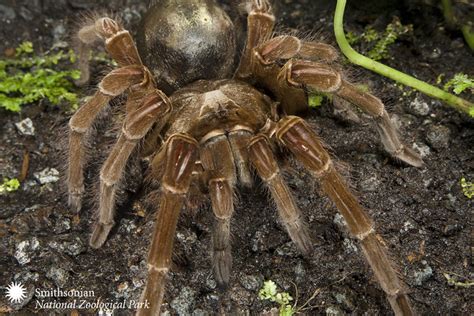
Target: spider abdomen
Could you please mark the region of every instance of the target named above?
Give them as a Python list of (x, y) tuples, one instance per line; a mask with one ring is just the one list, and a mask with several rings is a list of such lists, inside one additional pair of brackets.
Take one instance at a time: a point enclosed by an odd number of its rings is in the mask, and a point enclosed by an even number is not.
[(236, 37), (233, 23), (225, 11), (213, 0), (159, 0), (154, 2), (143, 19), (138, 33), (137, 44), (141, 56), (144, 62), (153, 73), (161, 90), (168, 94), (194, 81), (201, 79), (220, 79), (231, 76), (234, 64), (236, 49)]

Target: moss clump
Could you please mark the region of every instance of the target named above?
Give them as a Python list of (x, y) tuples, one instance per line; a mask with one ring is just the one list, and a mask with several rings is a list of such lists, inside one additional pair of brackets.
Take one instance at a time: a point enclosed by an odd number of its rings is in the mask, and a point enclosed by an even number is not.
[(467, 181), (464, 177), (463, 179), (462, 177), (460, 182), (463, 193), (466, 197), (470, 199), (473, 197), (474, 197), (474, 183)]
[(374, 60), (380, 60), (390, 58), (389, 47), (402, 35), (410, 33), (414, 30), (412, 25), (402, 25), (399, 19), (396, 16), (391, 23), (387, 25), (385, 30), (382, 34), (378, 32), (369, 25), (361, 35), (357, 35), (351, 32), (345, 34), (350, 45), (360, 42), (365, 42), (371, 48), (366, 53), (367, 57)]
[(77, 107), (78, 99), (77, 95), (73, 91), (73, 86), (72, 79), (77, 80), (80, 76), (79, 70), (61, 70), (59, 63), (65, 61), (72, 63), (76, 60), (73, 51), (65, 52), (63, 50), (55, 51), (50, 51), (42, 55), (34, 55), (34, 50), (31, 42), (24, 42), (17, 47), (15, 57), (0, 60), (0, 107), (13, 112), (19, 112), (22, 106), (42, 99), (46, 99), (53, 105), (58, 105), (65, 100), (73, 107)]
[(462, 73), (458, 73), (444, 85), (444, 89), (447, 91), (452, 90), (455, 94), (459, 94), (463, 92), (468, 89), (473, 93), (474, 93), (474, 78), (468, 77), (468, 75)]
[(19, 180), (15, 178), (13, 179), (4, 178), (3, 180), (3, 184), (0, 185), (0, 194), (3, 194), (9, 192), (13, 192), (19, 189), (20, 185), (20, 184)]
[(275, 283), (269, 279), (269, 281), (265, 281), (263, 286), (259, 293), (259, 298), (262, 300), (269, 300), (276, 303), (280, 305), (279, 312), (279, 316), (290, 316), (294, 315), (296, 311), (294, 307), (289, 304), (294, 299), (286, 292), (277, 292), (277, 288)]

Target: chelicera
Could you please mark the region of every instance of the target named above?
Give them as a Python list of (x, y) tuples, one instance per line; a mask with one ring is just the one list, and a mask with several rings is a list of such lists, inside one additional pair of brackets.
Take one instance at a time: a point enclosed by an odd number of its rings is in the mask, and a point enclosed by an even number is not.
[(148, 259), (148, 279), (142, 295), (142, 302), (149, 302), (151, 307), (137, 310), (138, 315), (159, 315), (165, 288), (165, 281), (170, 265), (178, 216), (184, 203), (195, 195), (209, 194), (215, 218), (213, 234), (213, 264), (216, 281), (223, 286), (228, 283), (231, 270), (230, 222), (234, 209), (234, 192), (238, 186), (253, 186), (252, 169), (270, 190), (281, 220), (293, 242), (304, 255), (311, 255), (312, 246), (304, 219), (282, 175), (274, 150), (278, 146), (288, 150), (320, 184), (324, 194), (329, 196), (345, 219), (350, 232), (360, 240), (363, 251), (396, 315), (413, 315), (406, 291), (386, 253), (381, 237), (374, 231), (374, 224), (352, 193), (316, 134), (303, 119), (294, 115), (308, 108), (308, 91), (332, 93), (339, 104), (351, 103), (374, 119), (385, 149), (395, 158), (418, 168), (423, 163), (419, 156), (402, 143), (381, 101), (373, 95), (361, 91), (344, 79), (342, 74), (332, 64), (337, 58), (337, 51), (332, 46), (287, 35), (274, 36), (275, 18), (268, 0), (252, 0), (247, 3), (247, 36), (244, 48), (240, 55), (237, 30), (227, 13), (213, 0), (155, 0), (143, 19), (136, 45), (129, 32), (111, 18), (103, 17), (82, 28), (78, 34), (84, 49), (97, 40), (104, 40), (107, 51), (119, 66), (102, 79), (95, 94), (70, 119), (68, 186), (70, 207), (77, 212), (81, 209), (84, 187), (85, 143), (94, 120), (110, 100), (123, 94), (127, 96), (124, 121), (116, 142), (100, 171), (99, 216), (89, 243), (95, 249), (104, 244), (114, 223), (114, 212), (117, 188), (123, 177), (125, 166), (132, 155), (150, 158), (150, 178), (161, 182), (161, 198)]

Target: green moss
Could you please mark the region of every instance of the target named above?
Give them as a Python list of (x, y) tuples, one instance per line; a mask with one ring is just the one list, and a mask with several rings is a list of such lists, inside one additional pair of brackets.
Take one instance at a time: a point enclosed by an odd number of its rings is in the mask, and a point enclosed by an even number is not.
[(460, 184), (464, 195), (468, 198), (471, 199), (473, 196), (474, 198), (474, 183), (472, 182), (467, 181), (465, 178), (461, 178)]
[(455, 94), (459, 94), (463, 92), (468, 89), (472, 92), (474, 93), (474, 78), (468, 77), (468, 75), (462, 73), (458, 73), (450, 80), (444, 85), (444, 90), (448, 91), (452, 89)]
[(290, 316), (294, 315), (296, 311), (294, 307), (289, 304), (294, 299), (286, 292), (277, 292), (276, 284), (273, 281), (269, 280), (264, 282), (263, 288), (259, 291), (259, 298), (262, 300), (269, 300), (276, 303), (280, 305), (279, 312), (279, 316)]
[(13, 192), (19, 189), (20, 185), (20, 183), (18, 179), (12, 179), (4, 178), (3, 180), (3, 184), (0, 185), (0, 194), (3, 194), (7, 192)]
[(368, 26), (361, 35), (357, 35), (351, 32), (347, 33), (346, 36), (350, 45), (360, 42), (366, 42), (370, 48), (367, 52), (365, 52), (368, 57), (374, 60), (386, 59), (390, 57), (389, 48), (401, 35), (413, 32), (413, 25), (402, 25), (399, 19), (395, 17), (392, 22), (388, 24), (384, 32), (382, 33), (377, 32), (372, 26)]
[(77, 95), (73, 91), (73, 87), (72, 79), (79, 79), (81, 73), (77, 70), (62, 70), (60, 67), (60, 62), (66, 62), (73, 63), (75, 60), (75, 56), (71, 49), (68, 53), (63, 51), (49, 52), (43, 55), (33, 55), (33, 45), (29, 42), (24, 42), (17, 47), (15, 58), (5, 59), (0, 60), (0, 107), (13, 112), (19, 112), (23, 105), (32, 103), (42, 99), (46, 99), (53, 105), (58, 105), (65, 101), (69, 103), (73, 107), (77, 107), (78, 99)]
[(309, 107), (314, 108), (321, 106), (324, 99), (324, 95), (312, 93), (308, 96), (308, 103)]

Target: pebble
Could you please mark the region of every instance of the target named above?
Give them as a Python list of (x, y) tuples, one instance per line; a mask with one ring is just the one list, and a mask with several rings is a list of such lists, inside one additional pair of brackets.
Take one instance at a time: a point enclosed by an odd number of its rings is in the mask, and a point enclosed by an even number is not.
[(342, 316), (346, 314), (338, 307), (334, 306), (328, 306), (330, 307), (326, 308), (325, 312), (327, 316)]
[(298, 257), (299, 255), (299, 254), (293, 242), (288, 242), (283, 245), (279, 247), (276, 249), (276, 253), (280, 256), (291, 257)]
[(423, 100), (420, 96), (417, 96), (416, 98), (409, 103), (407, 107), (407, 111), (412, 114), (418, 116), (427, 116), (430, 112), (431, 109), (429, 104)]
[(430, 155), (431, 152), (430, 147), (422, 143), (421, 144), (413, 143), (412, 148), (419, 153), (422, 158), (424, 158)]
[(434, 125), (436, 126), (431, 126), (429, 127), (426, 135), (426, 139), (429, 145), (434, 149), (439, 150), (446, 149), (449, 145), (450, 136), (451, 132), (450, 132), (449, 128), (446, 127), (441, 125)]
[(423, 270), (414, 272), (414, 281), (415, 285), (419, 286), (423, 285), (421, 284), (426, 281), (432, 277), (433, 273), (433, 272), (432, 268), (428, 265), (427, 266), (427, 262), (423, 260), (422, 263), (425, 264), (425, 268)]
[(304, 279), (306, 276), (306, 270), (302, 262), (300, 261), (298, 261), (294, 268), (294, 271), (296, 278), (295, 278), (297, 283), (304, 281)]
[(191, 312), (192, 308), (195, 304), (195, 300), (196, 292), (190, 287), (183, 287), (179, 295), (172, 300), (170, 306), (175, 310), (177, 314), (182, 315), (189, 315)]
[(343, 243), (345, 250), (346, 253), (357, 253), (358, 251), (358, 249), (353, 240), (349, 238), (345, 238), (343, 242)]
[(39, 172), (34, 173), (34, 176), (39, 183), (43, 185), (44, 184), (57, 182), (59, 179), (59, 171), (53, 168), (48, 167)]
[(14, 256), (20, 265), (24, 265), (30, 262), (36, 249), (40, 246), (38, 239), (34, 237), (30, 240), (26, 240), (22, 241), (16, 246), (16, 250), (14, 254)]
[(16, 14), (14, 9), (8, 6), (1, 4), (0, 5), (0, 19), (5, 20), (13, 20), (16, 18)]
[(51, 241), (48, 243), (48, 247), (59, 252), (64, 253), (65, 253), (72, 256), (76, 256), (83, 252), (87, 249), (85, 245), (79, 237), (75, 237), (75, 239), (73, 240), (69, 240), (62, 242), (55, 241)]
[(381, 182), (380, 178), (375, 174), (369, 178), (361, 182), (360, 185), (361, 191), (366, 192), (374, 192), (378, 190), (380, 186)]
[(336, 293), (334, 296), (336, 300), (338, 303), (343, 305), (345, 309), (353, 310), (355, 307), (351, 299), (346, 296), (346, 294), (340, 293)]
[(16, 127), (20, 133), (20, 134), (30, 136), (34, 136), (35, 134), (35, 129), (32, 120), (29, 118), (27, 118), (15, 124)]
[(59, 287), (64, 287), (66, 284), (69, 278), (67, 271), (62, 268), (58, 267), (52, 265), (46, 275), (47, 278), (51, 280)]
[(240, 284), (246, 289), (249, 290), (255, 291), (259, 289), (263, 283), (263, 277), (254, 275), (248, 275), (242, 274), (239, 279)]

